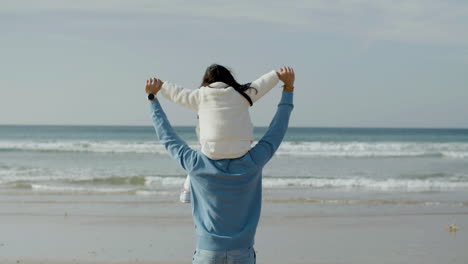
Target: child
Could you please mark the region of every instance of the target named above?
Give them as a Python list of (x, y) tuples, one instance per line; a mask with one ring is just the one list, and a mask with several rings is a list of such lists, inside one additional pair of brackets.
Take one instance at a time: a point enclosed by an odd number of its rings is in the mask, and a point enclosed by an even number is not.
[[(161, 88), (161, 94), (169, 100), (197, 111), (198, 115), (199, 123), (196, 130), (201, 146), (201, 152), (213, 160), (238, 158), (243, 156), (251, 149), (251, 145), (253, 141), (253, 125), (250, 118), (249, 111), (249, 107), (274, 87), (279, 81), (280, 72), (285, 70), (283, 68), (278, 72), (272, 71), (262, 76), (254, 82), (242, 85), (237, 82), (228, 69), (220, 65), (214, 64), (206, 69), (201, 85), (199, 89), (190, 90), (179, 87), (165, 81)], [(186, 203), (190, 203), (190, 179), (188, 175), (185, 181), (180, 197), (181, 202)]]

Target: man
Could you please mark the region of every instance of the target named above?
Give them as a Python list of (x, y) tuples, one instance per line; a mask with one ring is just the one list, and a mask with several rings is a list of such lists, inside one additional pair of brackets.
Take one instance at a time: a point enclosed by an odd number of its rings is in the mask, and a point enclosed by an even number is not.
[(293, 96), (295, 75), (293, 69), (289, 67), (282, 67), (278, 73), (278, 78), (284, 82), (282, 96), (277, 111), (266, 133), (252, 149), (242, 157), (234, 159), (211, 160), (200, 152), (192, 149), (176, 135), (157, 99), (157, 94), (161, 88), (163, 82), (154, 78), (147, 80), (145, 89), (151, 104), (152, 117), (155, 130), (161, 142), (169, 153), (191, 177), (192, 211), (197, 239), (197, 246), (192, 263), (255, 263), (254, 239), (261, 211), (262, 183), (262, 170), (278, 148), (285, 134), (293, 107)]

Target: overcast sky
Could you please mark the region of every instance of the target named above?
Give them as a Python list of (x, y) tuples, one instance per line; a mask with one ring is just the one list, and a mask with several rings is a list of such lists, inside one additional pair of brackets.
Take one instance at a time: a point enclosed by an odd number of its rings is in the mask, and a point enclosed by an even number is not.
[[(437, 1), (433, 0), (393, 1), (379, 0), (315, 1), (311, 0), (273, 1), (269, 0), (195, 1), (76, 0), (12, 1), (0, 0), (0, 124), (63, 124), (150, 125), (149, 109), (143, 89), (146, 78), (157, 77), (191, 88), (197, 88), (206, 67), (213, 62), (231, 67), (239, 83), (250, 82), (268, 71), (288, 64), (296, 69), (295, 109), (291, 122), (292, 126), (411, 127), (468, 127), (468, 1), (460, 0)], [(252, 119), (257, 126), (267, 125), (272, 117), (280, 96), (280, 88), (276, 88), (251, 108)], [(195, 125), (197, 114), (167, 101), (160, 100), (174, 125)]]

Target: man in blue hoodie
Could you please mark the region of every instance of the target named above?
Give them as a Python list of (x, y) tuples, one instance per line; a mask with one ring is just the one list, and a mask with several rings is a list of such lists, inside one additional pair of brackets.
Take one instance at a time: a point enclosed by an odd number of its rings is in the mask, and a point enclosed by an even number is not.
[(272, 157), (282, 141), (288, 127), (289, 118), (293, 108), (293, 96), (295, 75), (293, 69), (289, 67), (282, 67), (278, 73), (279, 79), (284, 82), (282, 96), (275, 115), (266, 133), (252, 149), (242, 157), (234, 159), (211, 160), (199, 151), (193, 150), (175, 133), (162, 108), (156, 96), (163, 84), (160, 80), (154, 78), (147, 80), (145, 89), (150, 101), (153, 124), (160, 141), (172, 157), (177, 160), (183, 169), (191, 176), (192, 212), (197, 238), (197, 248), (193, 258), (193, 263), (255, 263), (254, 239), (261, 211), (262, 191), (262, 169)]

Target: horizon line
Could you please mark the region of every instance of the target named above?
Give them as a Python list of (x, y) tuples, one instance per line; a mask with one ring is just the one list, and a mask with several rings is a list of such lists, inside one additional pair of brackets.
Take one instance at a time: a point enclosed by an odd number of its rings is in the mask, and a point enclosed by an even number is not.
[[(455, 129), (464, 130), (468, 129), (468, 127), (417, 127), (413, 127), (383, 126), (289, 126), (289, 128), (323, 128), (330, 129), (328, 128), (343, 129), (377, 129)], [(152, 125), (119, 125), (105, 124), (101, 125), (93, 124), (0, 124), (0, 126), (18, 126), (16, 127), (25, 126), (33, 126), (40, 127), (38, 126), (49, 127), (93, 127), (91, 126), (99, 127), (97, 126), (104, 127), (152, 127)], [(196, 126), (190, 125), (171, 125), (174, 127), (194, 127)], [(254, 128), (266, 128), (269, 126), (254, 126)]]

